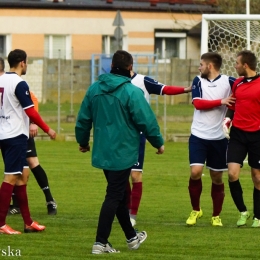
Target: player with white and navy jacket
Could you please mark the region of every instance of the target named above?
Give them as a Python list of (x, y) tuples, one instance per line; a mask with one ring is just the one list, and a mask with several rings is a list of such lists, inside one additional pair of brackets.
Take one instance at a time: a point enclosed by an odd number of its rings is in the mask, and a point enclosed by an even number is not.
[[(132, 184), (132, 190), (131, 188), (130, 181), (128, 186), (129, 202), (128, 206), (130, 214), (130, 219), (133, 226), (136, 224), (136, 218), (142, 194), (142, 175), (144, 158), (145, 150), (145, 144), (146, 140), (144, 135), (141, 133), (140, 138), (139, 156), (138, 161), (132, 168), (131, 174)], [(192, 87), (183, 88), (185, 87), (169, 86), (161, 83), (147, 76), (131, 72), (131, 76), (132, 78), (131, 83), (143, 90), (145, 97), (148, 103), (149, 101), (150, 94), (161, 95), (175, 95), (190, 92)]]
[(226, 162), (226, 158), (227, 140), (222, 130), (222, 122), (227, 110), (226, 106), (232, 104), (236, 101), (231, 95), (231, 91), (235, 78), (220, 74), (220, 68), (222, 64), (222, 57), (216, 53), (210, 52), (202, 55), (199, 68), (200, 76), (195, 77), (192, 84), (192, 101), (195, 108), (189, 141), (190, 178), (188, 187), (192, 209), (189, 217), (186, 222), (187, 225), (191, 226), (196, 224), (198, 218), (203, 215), (200, 204), (200, 198), (202, 190), (202, 182), (201, 178), (205, 161), (206, 166), (209, 170), (212, 182), (211, 189), (211, 195), (213, 203), (213, 211), (211, 221), (212, 226), (223, 226), (219, 216), (221, 212), (224, 199), (224, 184), (222, 180), (223, 171), (227, 169)]
[(4, 180), (1, 185), (0, 192), (0, 234), (21, 234), (21, 232), (14, 230), (5, 223), (13, 190), (16, 195), (24, 222), (24, 233), (43, 231), (46, 227), (38, 224), (31, 219), (29, 209), (26, 188), (29, 172), (26, 161), (27, 141), (29, 134), (29, 119), (42, 128), (51, 138), (55, 138), (56, 134), (55, 131), (48, 127), (37, 112), (34, 110), (34, 106), (30, 96), (28, 84), (20, 77), (26, 74), (28, 61), (26, 52), (22, 50), (17, 49), (10, 52), (8, 56), (8, 62), (10, 66), (10, 72), (0, 76), (0, 143), (1, 151), (4, 162)]
[(191, 129), (191, 134), (203, 139), (212, 140), (217, 140), (224, 139), (225, 136), (222, 130), (222, 125), (223, 119), (227, 110), (227, 107), (221, 105), (221, 99), (222, 99), (231, 95), (231, 88), (235, 80), (235, 78), (220, 74), (214, 79), (210, 80), (197, 75), (194, 79), (192, 85), (192, 101), (195, 108), (193, 118)]

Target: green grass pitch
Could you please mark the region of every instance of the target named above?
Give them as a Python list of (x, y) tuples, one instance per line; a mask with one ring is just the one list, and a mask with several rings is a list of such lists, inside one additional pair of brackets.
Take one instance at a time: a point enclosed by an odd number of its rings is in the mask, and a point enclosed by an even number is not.
[[(124, 235), (117, 221), (115, 220), (110, 238), (112, 245), (121, 252), (120, 254), (92, 255), (91, 248), (94, 242), (99, 212), (105, 193), (106, 184), (102, 171), (91, 166), (90, 153), (81, 154), (78, 150), (78, 146), (75, 142), (37, 141), (36, 144), (40, 163), (47, 172), (52, 193), (58, 204), (58, 213), (55, 217), (47, 215), (44, 197), (32, 174), (28, 184), (28, 192), (31, 215), (33, 219), (46, 226), (46, 230), (42, 233), (28, 234), (13, 236), (4, 235), (0, 236), (0, 259), (63, 260), (95, 259), (132, 260), (197, 260), (222, 260), (237, 259), (244, 260), (260, 258), (259, 247), (260, 229), (251, 229), (252, 217), (248, 222), (248, 226), (243, 228), (236, 228), (238, 212), (233, 203), (229, 192), (226, 173), (224, 174), (225, 190), (226, 195), (221, 216), (224, 227), (212, 227), (210, 223), (212, 211), (212, 205), (210, 191), (211, 184), (209, 175), (207, 170), (204, 171), (201, 204), (204, 214), (195, 227), (186, 227), (185, 222), (191, 210), (187, 186), (189, 178), (188, 147), (187, 143), (180, 143), (166, 142), (165, 147), (165, 153), (161, 155), (155, 155), (156, 150), (147, 143), (143, 180), (143, 195), (137, 220), (137, 229), (147, 231), (148, 238), (137, 251), (128, 251)], [(253, 188), (249, 168), (246, 164), (242, 170), (240, 179), (244, 190), (244, 198), (249, 211), (252, 215), (252, 196)], [(20, 215), (7, 216), (7, 224), (18, 230), (23, 230), (23, 222)], [(20, 249), (21, 256), (13, 257), (4, 256), (3, 252), (9, 248), (15, 252)], [(1, 167), (3, 173), (3, 163)]]

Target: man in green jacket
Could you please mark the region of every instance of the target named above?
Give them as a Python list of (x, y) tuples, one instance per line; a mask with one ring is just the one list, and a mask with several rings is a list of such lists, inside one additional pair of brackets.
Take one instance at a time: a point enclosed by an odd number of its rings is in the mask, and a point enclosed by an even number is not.
[(132, 167), (138, 160), (138, 154), (140, 138), (140, 132), (143, 132), (147, 139), (153, 147), (157, 148), (157, 154), (162, 154), (164, 151), (163, 139), (155, 116), (149, 105), (146, 101), (142, 90), (131, 84), (131, 78), (130, 74), (133, 64), (133, 58), (127, 51), (118, 50), (113, 57), (110, 73), (99, 76), (98, 81), (90, 86), (84, 98), (77, 118), (75, 130), (76, 139), (79, 144), (79, 150), (82, 152), (90, 151), (89, 141), (90, 137), (90, 133), (93, 124), (93, 137), (92, 166), (103, 169), (107, 182), (106, 196), (101, 208), (96, 236), (96, 240), (92, 248), (92, 254), (115, 253), (119, 253), (108, 241), (114, 218), (116, 215), (125, 235), (128, 248), (134, 250), (138, 249), (140, 245), (147, 237), (146, 231), (136, 232), (131, 224), (127, 204), (127, 193), (126, 188)]

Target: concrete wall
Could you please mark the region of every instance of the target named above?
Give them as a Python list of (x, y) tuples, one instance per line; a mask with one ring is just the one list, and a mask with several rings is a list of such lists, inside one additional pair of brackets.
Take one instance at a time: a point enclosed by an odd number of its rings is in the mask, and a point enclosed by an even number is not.
[[(60, 60), (60, 65), (58, 59), (29, 59), (27, 74), (22, 77), (28, 82), (31, 89), (35, 94), (40, 102), (47, 102), (47, 101), (56, 103), (58, 99), (58, 88), (60, 85), (61, 94), (60, 98), (62, 102), (70, 102), (71, 98), (71, 87), (73, 87), (73, 103), (80, 103), (87, 90), (91, 83), (91, 61), (73, 60), (71, 64), (71, 60)], [(194, 77), (199, 74), (198, 68), (199, 64), (199, 60), (189, 59), (181, 59), (173, 58), (170, 63), (158, 63), (158, 78), (155, 79), (166, 85), (181, 86), (187, 87), (190, 86)], [(171, 96), (167, 97), (167, 102), (171, 104), (190, 103), (190, 95), (178, 95), (176, 96)], [(148, 68), (146, 64), (138, 67), (138, 73), (146, 75), (148, 74)], [(152, 72), (155, 76), (155, 67)]]
[[(60, 65), (58, 59), (34, 59), (30, 58), (29, 61), (27, 72), (23, 77), (28, 83), (31, 89), (35, 94), (40, 102), (52, 102), (57, 103), (58, 97), (58, 91), (59, 85), (61, 93), (60, 98), (61, 102), (70, 102), (71, 98), (71, 89), (73, 86), (73, 103), (80, 103), (87, 90), (91, 83), (91, 60), (73, 60), (71, 64), (71, 60), (60, 60)], [(155, 79), (166, 85), (181, 86), (185, 87), (190, 86), (194, 77), (199, 74), (198, 68), (199, 64), (199, 60), (189, 59), (181, 59), (173, 58), (170, 63), (158, 63), (158, 78)], [(167, 102), (171, 104), (190, 103), (190, 95), (179, 95), (175, 96), (167, 96)], [(148, 70), (148, 66), (146, 64), (138, 67), (138, 72), (147, 76)], [(155, 75), (155, 68), (153, 68), (153, 74)], [(8, 71), (8, 67), (6, 64), (6, 71)]]

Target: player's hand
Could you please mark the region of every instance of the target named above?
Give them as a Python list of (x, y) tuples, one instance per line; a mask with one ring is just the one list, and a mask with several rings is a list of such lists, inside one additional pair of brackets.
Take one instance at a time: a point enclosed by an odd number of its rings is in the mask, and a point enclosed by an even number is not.
[(52, 129), (50, 128), (47, 134), (49, 135), (51, 139), (55, 139), (56, 137), (56, 132)]
[(221, 104), (223, 105), (232, 106), (235, 102), (236, 98), (234, 98), (231, 94), (230, 96), (221, 100)]
[(79, 146), (79, 151), (84, 153), (88, 151), (90, 151), (90, 147), (89, 144), (86, 146)]
[(162, 145), (159, 149), (158, 147), (158, 152), (157, 150), (156, 154), (163, 154), (164, 150), (164, 145)]
[(187, 93), (192, 91), (192, 86), (184, 88), (184, 93)]
[(224, 118), (222, 125), (223, 130), (224, 134), (227, 139), (231, 139), (230, 138), (229, 134), (232, 121), (230, 118), (226, 117), (227, 118)]
[(31, 123), (29, 127), (29, 134), (32, 139), (34, 137), (37, 136), (38, 132), (38, 126), (35, 124)]

